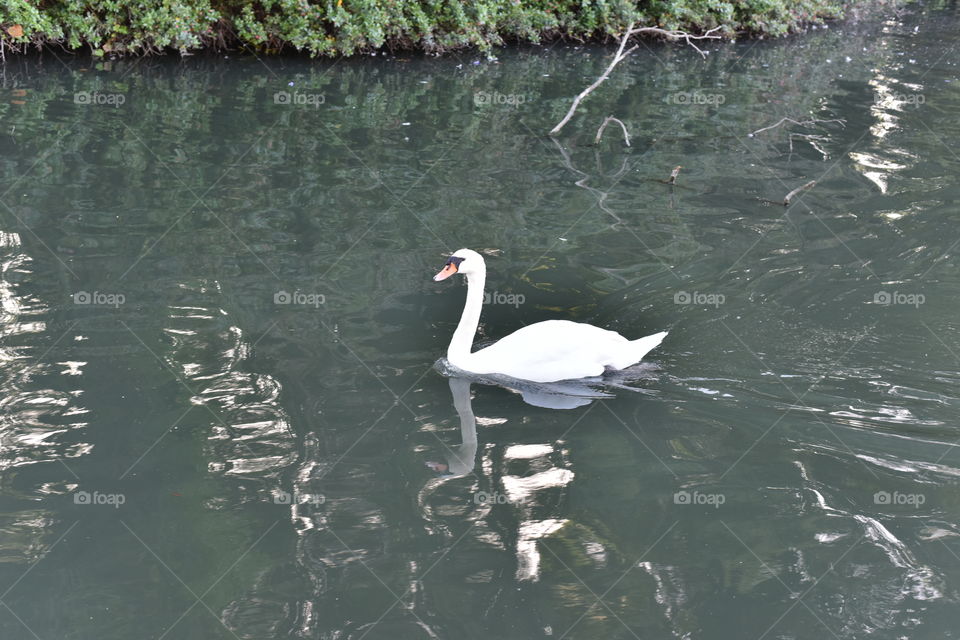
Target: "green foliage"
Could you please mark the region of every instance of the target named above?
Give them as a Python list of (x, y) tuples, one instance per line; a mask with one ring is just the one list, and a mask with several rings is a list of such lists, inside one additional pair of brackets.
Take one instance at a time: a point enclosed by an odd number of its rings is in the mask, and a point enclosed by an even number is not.
[(173, 49), (183, 53), (230, 43), (268, 54), (288, 47), (317, 56), (347, 55), (387, 47), (439, 52), (472, 45), (486, 50), (507, 40), (533, 42), (559, 36), (588, 40), (620, 32), (633, 21), (673, 29), (701, 30), (721, 25), (728, 37), (740, 33), (782, 35), (804, 24), (842, 16), (852, 0), (648, 0), (640, 3), (617, 0), (481, 0), (465, 3), (452, 0), (150, 0), (133, 3), (122, 0), (0, 0), (0, 40), (5, 48), (21, 50), (28, 45), (60, 44), (74, 49), (89, 46), (97, 56), (106, 53), (139, 53)]

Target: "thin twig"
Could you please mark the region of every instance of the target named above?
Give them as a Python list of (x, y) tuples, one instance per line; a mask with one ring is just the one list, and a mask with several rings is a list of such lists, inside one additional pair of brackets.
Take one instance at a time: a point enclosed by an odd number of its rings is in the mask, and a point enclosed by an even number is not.
[(618, 50), (610, 64), (601, 75), (589, 86), (575, 97), (568, 111), (562, 120), (548, 133), (552, 136), (556, 135), (572, 117), (581, 101), (607, 79), (614, 68), (618, 64), (637, 48), (637, 45), (625, 50), (627, 44), (631, 37), (641, 33), (655, 33), (663, 36), (670, 40), (684, 39), (687, 43), (699, 52), (703, 58), (706, 53), (694, 45), (692, 40), (713, 39), (720, 39), (721, 36), (713, 34), (719, 27), (714, 28), (700, 35), (694, 35), (681, 31), (671, 31), (655, 27), (648, 27), (634, 28), (635, 23), (631, 23), (620, 39)]
[(722, 37), (713, 33), (722, 27), (718, 26), (711, 29), (702, 34), (698, 35), (690, 34), (683, 31), (671, 31), (655, 27), (643, 27), (635, 29), (629, 29), (627, 33), (627, 37), (642, 33), (652, 33), (664, 36), (667, 39), (672, 41), (682, 39), (699, 53), (703, 59), (708, 54), (695, 45), (693, 40), (714, 39), (719, 39)]
[(611, 122), (615, 122), (619, 124), (622, 130), (625, 140), (626, 146), (630, 147), (630, 138), (625, 124), (620, 120), (611, 115), (604, 119), (597, 132), (595, 139), (595, 143), (597, 146), (600, 142), (604, 131), (607, 125)]
[(802, 191), (806, 190), (813, 187), (817, 181), (813, 180), (793, 190), (784, 197), (783, 204), (785, 206), (789, 206), (791, 201), (795, 195)]
[(757, 130), (748, 134), (748, 137), (752, 137), (761, 132), (775, 128), (780, 126), (786, 122), (789, 122), (799, 126), (809, 127), (819, 123), (838, 123), (843, 127), (845, 124), (845, 120), (839, 119), (826, 119), (828, 120), (812, 118), (811, 120), (799, 121), (791, 118), (785, 117), (774, 124)]

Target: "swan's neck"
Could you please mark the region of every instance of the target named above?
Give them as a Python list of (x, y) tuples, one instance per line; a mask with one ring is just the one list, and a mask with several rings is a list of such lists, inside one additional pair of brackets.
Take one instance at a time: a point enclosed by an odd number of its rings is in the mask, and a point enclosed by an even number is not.
[[(459, 417), (461, 428), (462, 445), (472, 445), (475, 453), (477, 442), (476, 419), (472, 409), (472, 404), (470, 394), (471, 382), (467, 379), (450, 377), (448, 382), (452, 394), (454, 405)], [(470, 462), (472, 469), (473, 461), (471, 457)]]
[(448, 347), (447, 358), (452, 364), (457, 365), (470, 355), (473, 341), (478, 326), (482, 308), (485, 282), (485, 270), (479, 270), (467, 275), (467, 282), (468, 288), (465, 305), (460, 321)]

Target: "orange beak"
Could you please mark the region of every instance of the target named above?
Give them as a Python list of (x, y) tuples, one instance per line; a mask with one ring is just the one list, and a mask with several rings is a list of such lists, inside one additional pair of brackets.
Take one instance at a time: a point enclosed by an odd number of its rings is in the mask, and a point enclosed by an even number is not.
[(445, 265), (441, 271), (434, 276), (433, 281), (440, 281), (444, 280), (454, 274), (457, 273), (458, 269), (457, 265), (452, 262)]

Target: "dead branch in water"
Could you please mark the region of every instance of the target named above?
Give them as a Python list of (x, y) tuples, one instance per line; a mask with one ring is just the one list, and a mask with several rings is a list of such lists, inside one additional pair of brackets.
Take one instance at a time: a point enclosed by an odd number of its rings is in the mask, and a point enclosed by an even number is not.
[(654, 27), (645, 27), (635, 28), (632, 22), (620, 39), (620, 44), (616, 53), (610, 64), (601, 75), (589, 86), (575, 97), (566, 115), (549, 133), (552, 136), (557, 134), (572, 117), (581, 101), (607, 79), (614, 68), (639, 46), (634, 44), (630, 49), (624, 50), (630, 38), (642, 33), (651, 33), (663, 36), (669, 40), (683, 39), (703, 57), (707, 54), (694, 44), (693, 40), (718, 39), (722, 37), (713, 33), (721, 27), (716, 27), (700, 35), (694, 35), (681, 31), (672, 31)]
[(782, 204), (785, 206), (789, 206), (794, 196), (801, 192), (811, 188), (817, 183), (813, 180), (793, 190), (785, 196)]
[(793, 152), (793, 140), (796, 138), (807, 141), (812, 147), (822, 155), (824, 160), (829, 159), (829, 153), (819, 145), (822, 142), (828, 142), (828, 137), (812, 134), (789, 133), (789, 148), (791, 155)]
[(604, 119), (596, 134), (595, 143), (597, 146), (600, 142), (604, 131), (607, 125), (611, 122), (615, 122), (619, 124), (622, 130), (624, 137), (626, 146), (630, 147), (630, 138), (625, 124), (620, 120), (611, 115)]
[(573, 115), (576, 109), (582, 100), (608, 78), (614, 67), (633, 51), (637, 48), (637, 44), (625, 52), (623, 52), (629, 39), (630, 30), (628, 29), (627, 33), (622, 37), (618, 50), (611, 63), (601, 75), (588, 87), (575, 97), (567, 113), (561, 121), (550, 131), (550, 135), (556, 135), (570, 119)]

